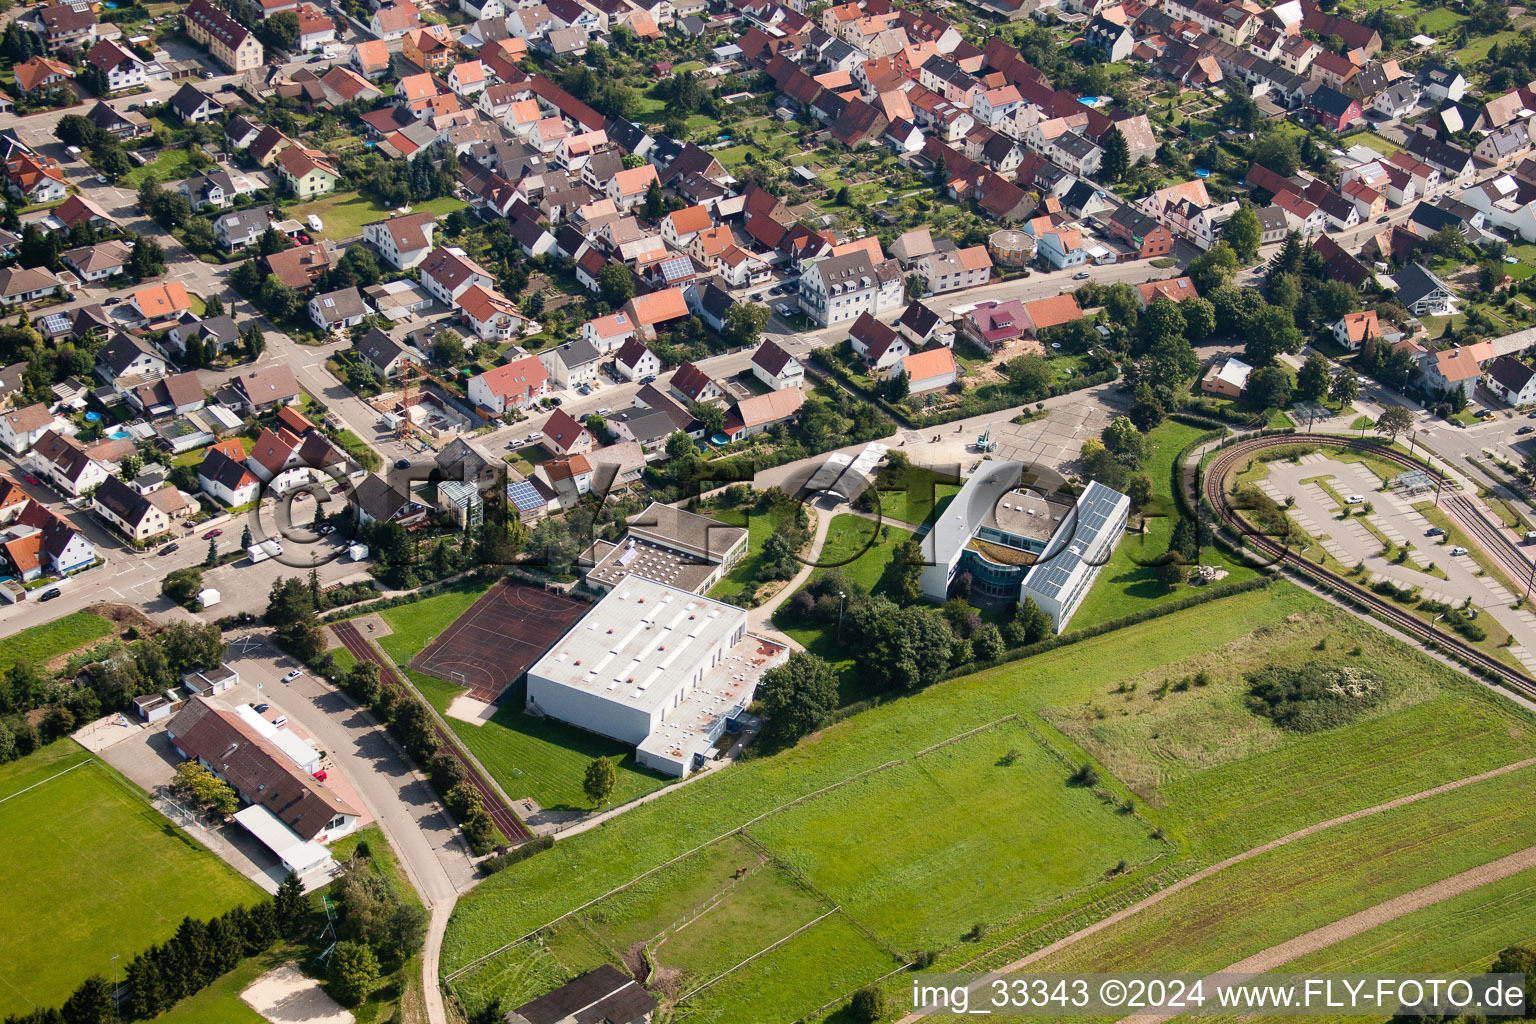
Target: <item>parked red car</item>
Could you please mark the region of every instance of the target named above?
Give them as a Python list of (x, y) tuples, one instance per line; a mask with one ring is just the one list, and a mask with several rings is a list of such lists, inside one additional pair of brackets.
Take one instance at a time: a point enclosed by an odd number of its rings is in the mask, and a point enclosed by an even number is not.
[(27, 473), (24, 478), (27, 483), (34, 485), (40, 485), (41, 483), (40, 479), (32, 473)]
[(202, 539), (212, 539), (221, 536), (223, 532), (222, 529), (218, 529), (217, 528), (209, 531), (202, 535)]
[(327, 772), (323, 769), (322, 769), (313, 773), (313, 776), (316, 780), (323, 781), (327, 778)]

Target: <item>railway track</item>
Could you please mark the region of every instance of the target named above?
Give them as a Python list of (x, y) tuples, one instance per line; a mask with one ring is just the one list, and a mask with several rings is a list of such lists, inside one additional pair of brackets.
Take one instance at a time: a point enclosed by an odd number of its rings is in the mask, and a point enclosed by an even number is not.
[(1518, 586), (1529, 584), (1533, 565), (1524, 551), (1502, 530), (1487, 520), (1470, 497), (1457, 493), (1445, 501), (1447, 505), (1472, 538), (1480, 544), (1488, 554), (1499, 561), (1512, 582)]
[[(1247, 438), (1221, 450), (1200, 478), (1200, 490), (1222, 525), (1241, 538), (1242, 546), (1306, 576), (1394, 625), (1398, 630), (1451, 653), (1454, 657), (1528, 696), (1536, 696), (1536, 679), (1515, 669), (1450, 632), (1435, 627), (1374, 592), (1306, 558), (1273, 538), (1258, 534), (1241, 522), (1228, 494), (1227, 479), (1257, 453), (1270, 448), (1302, 444), (1368, 451), (1375, 457), (1405, 468), (1425, 469), (1424, 465), (1404, 454), (1361, 439), (1332, 435), (1298, 433)], [(1522, 553), (1479, 514), (1469, 498), (1459, 494), (1442, 500), (1456, 520), (1477, 540), (1491, 544), (1498, 551), (1513, 550), (1520, 563), (1525, 561)], [(1426, 470), (1442, 483), (1449, 480), (1437, 470)]]
[[(463, 756), (455, 739), (432, 717), (431, 726), (439, 741), (439, 750), (450, 754), (462, 765), (467, 779), (480, 795), (482, 803), (493, 822), (510, 844), (515, 845), (532, 839), (533, 835), (475, 764)], [(356, 659), (370, 661), (379, 667), (382, 684), (393, 687), (399, 693), (415, 696), (414, 691), (400, 675), (395, 666), (348, 621), (332, 624), (333, 633)]]

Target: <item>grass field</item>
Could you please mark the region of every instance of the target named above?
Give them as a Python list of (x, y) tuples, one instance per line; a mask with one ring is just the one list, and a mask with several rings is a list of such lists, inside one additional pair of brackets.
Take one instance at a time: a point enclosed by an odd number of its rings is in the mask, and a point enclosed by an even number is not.
[(111, 623), (103, 617), (90, 612), (79, 611), (48, 623), (28, 628), (12, 636), (0, 640), (0, 673), (20, 661), (31, 662), (40, 666), (58, 656), (72, 651), (110, 634), (112, 630)]
[[(1120, 630), (887, 703), (823, 730), (813, 742), (735, 767), (645, 806), (490, 879), (458, 903), (443, 951), (448, 972), (671, 859), (805, 795), (1010, 714), (1023, 713), (1054, 755), (993, 730), (764, 817), (747, 832), (893, 949), (942, 948), (941, 962), (962, 962), (1094, 916), (1089, 904), (1112, 906), (1205, 863), (1315, 822), (1533, 755), (1536, 727), (1528, 715), (1351, 617), (1284, 583)], [(1082, 964), (1217, 967), (1315, 925), (1530, 843), (1532, 807), (1502, 812), (1536, 773), (1524, 771), (1293, 843), (1187, 890), (1154, 918), (1137, 918), (1082, 949)], [(1302, 738), (1233, 716), (1234, 680), (1246, 666), (1301, 659), (1322, 635), (1332, 658), (1359, 657), (1392, 678), (1393, 696), (1378, 712), (1352, 724)], [(703, 1020), (736, 1021), (754, 1001), (760, 1022), (793, 1020), (831, 998), (790, 967), (802, 944), (813, 945), (825, 922), (684, 1004)], [(565, 975), (552, 953), (520, 947), (455, 983), (470, 1004), (531, 976)], [(1064, 784), (1067, 773), (1090, 754), (1132, 777), (1151, 803), (1137, 804), (1145, 823)], [(1093, 724), (1135, 719), (1161, 681), (1199, 668), (1219, 677), (1211, 686), (1166, 694), (1146, 720), (1117, 732)], [(852, 948), (827, 969), (844, 979), (844, 993), (885, 973), (871, 956), (860, 972), (837, 973), (861, 957)], [(1163, 827), (1177, 853), (1152, 862), (1151, 827)], [(663, 871), (639, 884), (658, 901), (677, 885)], [(980, 943), (955, 941), (978, 921), (991, 926)], [(997, 748), (1011, 744), (1023, 752), (1009, 769), (1000, 766)], [(1126, 679), (1140, 682), (1132, 707), (1114, 690)], [(1001, 803), (1003, 826), (977, 819)], [(1199, 637), (1202, 655), (1187, 655), (1189, 637)], [(1124, 794), (1106, 772), (1103, 785)]]
[[(1153, 450), (1144, 468), (1153, 481), (1154, 498), (1147, 510), (1143, 535), (1128, 534), (1114, 551), (1068, 625), (1069, 631), (1112, 620), (1190, 593), (1188, 586), (1170, 588), (1156, 578), (1154, 564), (1166, 551), (1178, 513), (1172, 492), (1172, 466), (1179, 453), (1205, 431), (1201, 428), (1169, 420), (1151, 432)], [(1200, 551), (1200, 564), (1224, 568), (1229, 574), (1224, 583), (1251, 578), (1255, 572), (1212, 545)]]
[[(387, 218), (393, 210), (379, 206), (371, 200), (355, 192), (346, 192), (329, 195), (314, 201), (290, 207), (287, 212), (290, 217), (303, 221), (311, 214), (319, 215), (324, 227), (317, 233), (318, 237), (329, 239), (346, 238), (361, 234), (366, 224)], [(430, 212), (442, 217), (467, 206), (461, 201), (448, 196), (411, 205), (412, 212)]]
[[(658, 788), (669, 780), (634, 765), (633, 748), (558, 722), (523, 714), (522, 686), (507, 694), (493, 719), (481, 726), (446, 717), (452, 730), (513, 799), (530, 797), (546, 808), (590, 810), (591, 806), (580, 788), (587, 765), (597, 756), (613, 757), (618, 767), (618, 780), (611, 802), (617, 804)], [(413, 604), (399, 606), (379, 613), (394, 632), (378, 640), (379, 646), (402, 667), (482, 596), (487, 586), (477, 583), (449, 589)], [(428, 701), (442, 714), (462, 688), (408, 668), (406, 672)], [(343, 648), (332, 652), (343, 671), (352, 663)]]
[[(1017, 722), (1007, 722), (767, 817), (737, 836), (712, 845), (542, 933), (540, 942), (566, 975), (581, 973), (606, 960), (638, 962), (640, 948), (647, 950), (670, 997), (683, 996), (836, 909), (868, 935), (890, 969), (899, 962), (895, 954), (954, 944), (967, 929), (994, 927), (1020, 908), (1035, 908), (1114, 873), (1117, 863), (1140, 864), (1161, 857), (1170, 847), (1150, 838), (1151, 825), (1069, 782), (1070, 767)], [(937, 814), (962, 789), (985, 816)], [(803, 992), (779, 992), (772, 1004)]]
[(1234, 866), (1033, 966), (1037, 970), (1100, 970), (1193, 971), (1217, 969), (1289, 938), (1435, 881), (1528, 847), (1536, 808), (1513, 806), (1536, 779), (1536, 770), (1526, 769), (1394, 810), (1338, 826)]
[(916, 527), (929, 520), (936, 510), (941, 511), (960, 490), (961, 485), (943, 480), (938, 474), (922, 467), (912, 467), (894, 489), (882, 489), (880, 495), (880, 510), (883, 518)]
[[(1070, 708), (1048, 707), (1042, 714), (1148, 802), (1166, 810), (1160, 821), (1194, 845), (1224, 855), (1256, 845), (1271, 836), (1328, 816), (1338, 805), (1338, 786), (1346, 780), (1351, 796), (1366, 805), (1446, 779), (1470, 774), (1536, 753), (1536, 728), (1510, 705), (1471, 688), (1444, 688), (1414, 652), (1362, 622), (1313, 609), (1268, 627), (1262, 634), (1213, 645), (1148, 673), (1127, 673), (1088, 702)], [(1305, 735), (1278, 729), (1247, 711), (1245, 672), (1266, 665), (1297, 664), (1320, 658), (1363, 666), (1392, 682), (1392, 696), (1370, 716), (1346, 728)], [(1163, 685), (1204, 670), (1211, 685), (1158, 694)]]
[(92, 973), (111, 974), (113, 954), (133, 955), (146, 945), (170, 937), (183, 916), (210, 918), (239, 903), (254, 904), (264, 894), (156, 812), (136, 790), (70, 740), (62, 740), (0, 769), (0, 859), (7, 867), (0, 879), (0, 918), (8, 923), (0, 932), (0, 1013), (23, 1012), (38, 1006), (57, 1006)]

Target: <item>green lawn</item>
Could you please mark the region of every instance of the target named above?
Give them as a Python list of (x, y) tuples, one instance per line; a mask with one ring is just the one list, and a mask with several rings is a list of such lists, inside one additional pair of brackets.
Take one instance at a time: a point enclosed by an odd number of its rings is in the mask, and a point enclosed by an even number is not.
[(930, 469), (914, 466), (890, 489), (880, 488), (880, 514), (887, 519), (917, 527), (930, 519), (936, 508), (941, 511), (961, 488), (960, 484), (947, 481)]
[(119, 179), (118, 184), (121, 188), (137, 189), (151, 174), (163, 184), (176, 182), (186, 177), (191, 173), (188, 166), (190, 153), (187, 148), (167, 148), (161, 150), (155, 159), (143, 167), (135, 167)]
[[(523, 714), (522, 685), (507, 695), (491, 721), (479, 726), (444, 716), (456, 735), (492, 775), (512, 799), (531, 797), (544, 808), (590, 810), (591, 806), (580, 786), (588, 763), (599, 755), (615, 759), (619, 778), (610, 802), (618, 804), (665, 785), (669, 779), (635, 766), (632, 747), (558, 722)], [(484, 594), (487, 585), (478, 582), (450, 589), (418, 602), (389, 609), (379, 613), (394, 632), (378, 639), (379, 646), (402, 668)], [(428, 701), (442, 714), (462, 688), (408, 668), (406, 672)], [(352, 661), (343, 648), (332, 652), (338, 667), (345, 672)]]
[[(940, 947), (941, 963), (957, 964), (1076, 926), (1203, 864), (1312, 823), (1536, 754), (1536, 719), (1357, 619), (1284, 582), (1074, 644), (885, 703), (822, 730), (813, 741), (726, 769), (490, 878), (459, 902), (443, 948), (446, 973), (677, 857), (743, 826), (764, 851), (801, 871), (883, 944), (901, 950)], [(1152, 958), (1114, 960), (1149, 970), (1167, 959), (1214, 967), (1371, 902), (1529, 843), (1536, 807), (1519, 798), (1535, 771), (1410, 807), (1384, 824), (1373, 819), (1257, 860), (1219, 899), (1196, 885), (1201, 900), (1163, 916)], [(1310, 657), (1370, 665), (1391, 685), (1390, 699), (1353, 723), (1308, 736), (1284, 731), (1247, 713), (1239, 692), (1246, 669)], [(832, 995), (792, 970), (797, 961), (781, 948), (752, 965), (759, 1024), (791, 1020)], [(488, 996), (516, 990), (536, 970), (545, 987), (567, 974), (560, 958), (521, 947), (454, 983), (471, 1009)], [(1102, 784), (1113, 799), (1130, 798), (1112, 772), (1123, 772), (1150, 800), (1135, 799), (1136, 818), (1064, 785), (1066, 774), (1091, 756), (1102, 759)], [(1028, 724), (1001, 726), (896, 766), (928, 747), (1016, 713)], [(1160, 685), (1203, 668), (1212, 685), (1154, 696)], [(1148, 826), (1160, 827), (1178, 852), (1153, 863)], [(884, 972), (871, 961), (841, 978), (844, 993)], [(637, 895), (659, 898), (670, 884), (662, 871), (636, 886)], [(1246, 900), (1261, 921), (1225, 939)], [(955, 941), (978, 922), (991, 925), (980, 942)], [(784, 805), (837, 783), (848, 783), (787, 810)], [(733, 999), (727, 989), (690, 1002)], [(1002, 767), (1004, 748), (1017, 748), (1012, 767)], [(1130, 680), (1140, 684), (1129, 700), (1119, 689)], [(1005, 825), (986, 820), (1000, 806)]]
[[(70, 740), (62, 740), (0, 769), (0, 860), (7, 868), (0, 876), (0, 918), (8, 923), (0, 932), (0, 1014), (60, 1004), (93, 972), (111, 976), (113, 954), (130, 957), (147, 945), (168, 938), (185, 915), (207, 919), (239, 903), (254, 904), (264, 894), (155, 811), (137, 790)], [(57, 772), (90, 761), (60, 777)]]
[[(317, 214), (324, 224), (317, 236), (328, 239), (337, 239), (360, 235), (365, 224), (388, 218), (393, 209), (382, 207), (353, 190), (326, 196), (320, 199), (290, 207), (285, 212), (289, 217), (303, 221), (311, 214)], [(412, 212), (431, 212), (443, 217), (456, 210), (465, 209), (466, 203), (451, 197), (444, 197), (411, 205)]]
[(708, 596), (721, 600), (730, 601), (742, 594), (755, 594), (762, 584), (762, 547), (769, 537), (775, 533), (781, 523), (792, 524), (793, 520), (785, 518), (792, 510), (785, 508), (761, 512), (741, 509), (719, 510), (706, 513), (712, 518), (733, 527), (745, 527), (748, 531), (747, 552), (710, 591)]
[(879, 523), (851, 513), (843, 513), (832, 519), (812, 577), (834, 568), (840, 568), (854, 581), (873, 594), (882, 590), (882, 578), (890, 562), (895, 547), (912, 536), (910, 531), (888, 523)]
[(40, 665), (110, 634), (112, 630), (111, 623), (103, 617), (90, 612), (80, 611), (48, 623), (26, 629), (12, 636), (0, 640), (0, 672), (19, 661), (27, 661)]
[[(1186, 584), (1171, 589), (1157, 579), (1154, 564), (1166, 553), (1178, 512), (1171, 492), (1173, 463), (1181, 451), (1206, 430), (1169, 420), (1151, 432), (1153, 452), (1144, 468), (1153, 481), (1154, 499), (1147, 514), (1145, 531), (1141, 534), (1128, 533), (1110, 557), (1067, 629), (1079, 629), (1121, 617), (1192, 592)], [(1225, 568), (1230, 575), (1217, 586), (1253, 577), (1253, 569), (1234, 561), (1213, 545), (1200, 551), (1200, 564)]]
[(1350, 142), (1362, 144), (1386, 156), (1391, 156), (1402, 151), (1400, 146), (1374, 133), (1366, 132), (1351, 137)]
[(1527, 847), (1536, 810), (1518, 796), (1536, 782), (1536, 772), (1528, 769), (1332, 828), (1234, 866), (1031, 967), (1039, 971), (1201, 971), (1218, 969), (1284, 940), (1444, 878)]

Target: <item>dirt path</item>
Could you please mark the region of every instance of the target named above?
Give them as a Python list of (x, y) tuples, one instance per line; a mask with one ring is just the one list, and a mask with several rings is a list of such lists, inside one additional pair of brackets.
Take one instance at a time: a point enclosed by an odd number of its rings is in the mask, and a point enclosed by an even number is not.
[[(989, 980), (1005, 974), (1019, 971), (1118, 923), (1136, 915), (1177, 893), (1240, 863), (1333, 827), (1399, 808), (1470, 785), (1536, 765), (1536, 757), (1529, 758), (1308, 826), (1210, 865), (1137, 902), (1004, 966), (971, 984), (972, 991), (983, 988)], [(911, 1024), (922, 1019), (917, 1013), (902, 1018), (897, 1024)]]
[[(1321, 950), (1416, 911), (1440, 903), (1536, 866), (1536, 847), (1531, 847), (1412, 891), (1305, 933), (1232, 964), (1216, 973), (1225, 974), (1246, 974), (1272, 971), (1308, 954)], [(1130, 1015), (1121, 1021), (1139, 1024), (1160, 1024), (1178, 1015)]]

